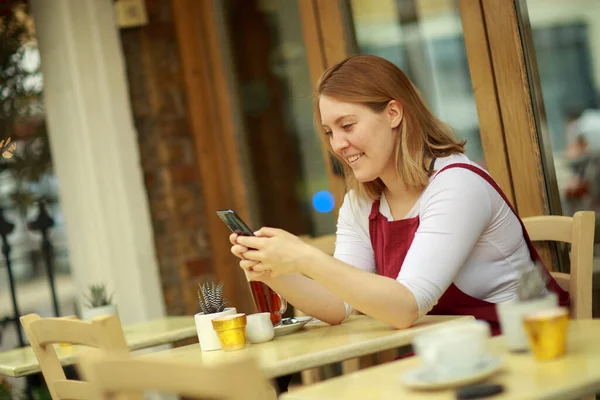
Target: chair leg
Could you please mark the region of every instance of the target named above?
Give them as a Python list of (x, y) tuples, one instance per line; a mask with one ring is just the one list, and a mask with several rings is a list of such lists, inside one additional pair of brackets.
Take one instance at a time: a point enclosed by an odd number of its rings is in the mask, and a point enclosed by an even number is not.
[(311, 368), (313, 369), (308, 369), (301, 372), (302, 381), (303, 385), (313, 384), (314, 383), (319, 382), (322, 380), (320, 368)]
[(377, 358), (378, 364), (381, 364), (393, 361), (397, 358), (398, 354), (397, 350), (395, 349), (389, 349), (391, 350), (387, 350), (377, 353)]
[(275, 380), (278, 395), (279, 394), (284, 393), (288, 391), (289, 384), (291, 381), (292, 377), (291, 373), (290, 375), (286, 375), (278, 377)]
[(352, 359), (346, 360), (341, 363), (342, 365), (342, 374), (344, 375), (353, 372), (358, 371), (360, 368), (360, 362), (359, 358), (356, 358)]

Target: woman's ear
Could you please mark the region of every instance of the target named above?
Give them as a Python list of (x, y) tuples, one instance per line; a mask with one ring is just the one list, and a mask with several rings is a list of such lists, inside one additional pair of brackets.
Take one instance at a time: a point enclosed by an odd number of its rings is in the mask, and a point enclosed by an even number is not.
[(390, 127), (393, 129), (397, 128), (403, 120), (404, 110), (402, 106), (398, 101), (394, 100), (390, 100), (388, 103), (387, 109), (390, 121)]

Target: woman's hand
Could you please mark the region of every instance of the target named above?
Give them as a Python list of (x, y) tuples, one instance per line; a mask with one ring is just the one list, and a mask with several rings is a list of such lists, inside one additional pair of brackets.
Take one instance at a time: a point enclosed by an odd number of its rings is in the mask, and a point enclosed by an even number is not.
[(231, 252), (237, 257), (241, 259), (239, 263), (240, 267), (244, 270), (248, 278), (253, 281), (262, 281), (269, 278), (271, 274), (269, 270), (257, 272), (252, 268), (260, 262), (246, 259), (244, 255), (249, 249), (245, 246), (238, 243), (238, 237), (240, 237), (238, 234), (232, 233), (229, 238), (232, 245)]
[(253, 262), (251, 269), (257, 272), (266, 271), (270, 271), (270, 276), (275, 277), (286, 274), (297, 273), (302, 273), (303, 266), (310, 262), (311, 257), (319, 250), (305, 243), (297, 237), (281, 229), (269, 228), (261, 228), (254, 237), (248, 236), (237, 236), (237, 243), (240, 247), (235, 250), (241, 253), (247, 262), (246, 266)]

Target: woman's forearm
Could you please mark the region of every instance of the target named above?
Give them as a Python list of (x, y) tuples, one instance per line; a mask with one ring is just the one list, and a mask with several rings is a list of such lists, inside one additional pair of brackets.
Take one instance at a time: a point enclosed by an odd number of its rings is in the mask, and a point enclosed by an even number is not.
[(309, 315), (317, 318), (327, 323), (334, 325), (341, 323), (345, 318), (346, 312), (344, 302), (329, 290), (317, 282), (300, 274), (294, 274), (284, 275), (274, 278), (269, 278), (263, 281), (276, 292), (282, 296), (291, 304), (296, 308)]
[(355, 268), (324, 253), (318, 253), (312, 262), (306, 264), (301, 272), (321, 284), (333, 294), (342, 299), (356, 309), (367, 315), (401, 329), (411, 326), (418, 317), (418, 308), (415, 297), (405, 286), (394, 280)]

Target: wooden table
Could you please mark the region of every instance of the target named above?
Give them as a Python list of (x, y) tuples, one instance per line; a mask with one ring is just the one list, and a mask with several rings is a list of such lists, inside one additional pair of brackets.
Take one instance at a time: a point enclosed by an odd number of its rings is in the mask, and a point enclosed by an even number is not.
[(398, 330), (364, 315), (354, 315), (340, 325), (332, 326), (322, 323), (307, 325), (300, 331), (275, 338), (271, 341), (259, 344), (247, 344), (246, 349), (230, 352), (218, 351), (202, 352), (198, 344), (191, 345), (144, 355), (144, 357), (155, 357), (175, 359), (181, 361), (208, 365), (223, 362), (232, 362), (248, 356), (255, 358), (266, 377), (273, 378), (313, 368), (410, 344), (415, 335), (437, 326), (459, 323), (473, 320), (472, 316), (425, 316), (412, 327), (404, 330)]
[[(544, 363), (536, 362), (531, 353), (517, 354), (506, 352), (502, 336), (490, 340), (491, 351), (502, 356), (504, 363), (503, 369), (486, 381), (501, 384), (506, 388), (503, 394), (492, 399), (520, 399), (524, 398), (547, 399), (570, 399), (600, 392), (600, 320), (580, 320), (571, 322), (568, 340), (568, 354), (560, 359)], [(313, 385), (296, 389), (282, 396), (280, 400), (375, 399), (455, 399), (454, 390), (450, 389), (435, 391), (414, 391), (403, 385), (400, 378), (403, 373), (421, 364), (417, 356), (409, 358), (352, 373)]]
[[(141, 323), (124, 326), (123, 330), (130, 350), (136, 350), (174, 342), (196, 336), (196, 330), (193, 316), (172, 316)], [(0, 375), (15, 377), (20, 377), (40, 372), (39, 365), (32, 348), (28, 346), (0, 353)], [(62, 365), (72, 365), (76, 360), (76, 356), (83, 346), (56, 346), (57, 352)]]

